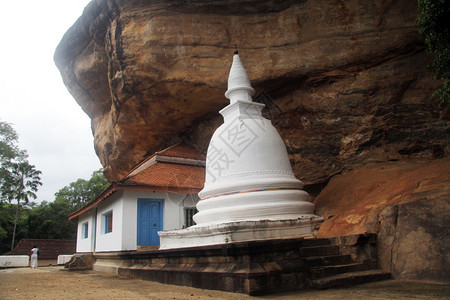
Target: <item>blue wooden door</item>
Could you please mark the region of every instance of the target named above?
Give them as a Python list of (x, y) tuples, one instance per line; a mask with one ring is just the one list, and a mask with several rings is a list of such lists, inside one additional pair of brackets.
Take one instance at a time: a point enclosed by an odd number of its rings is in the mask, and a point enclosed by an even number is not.
[(162, 206), (162, 199), (138, 199), (138, 207), (137, 234), (137, 245), (160, 245), (159, 237), (157, 233), (163, 229), (162, 222), (163, 218), (162, 217), (163, 213)]

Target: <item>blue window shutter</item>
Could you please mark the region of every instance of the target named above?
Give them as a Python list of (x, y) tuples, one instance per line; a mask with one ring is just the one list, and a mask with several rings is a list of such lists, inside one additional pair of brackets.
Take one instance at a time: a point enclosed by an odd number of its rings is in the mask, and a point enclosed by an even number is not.
[(105, 228), (104, 232), (105, 234), (111, 232), (112, 232), (112, 228), (113, 218), (112, 211), (104, 215), (105, 224)]
[(88, 223), (85, 223), (84, 226), (84, 238), (88, 238)]

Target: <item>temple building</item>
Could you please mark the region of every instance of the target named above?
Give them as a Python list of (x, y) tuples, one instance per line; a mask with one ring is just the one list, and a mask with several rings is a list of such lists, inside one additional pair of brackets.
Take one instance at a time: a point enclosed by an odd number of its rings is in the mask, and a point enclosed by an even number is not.
[(180, 229), (194, 225), (192, 217), (196, 210), (195, 206), (198, 201), (197, 194), (203, 186), (205, 170), (205, 154), (184, 143), (180, 143), (167, 148), (148, 157), (135, 167), (121, 180), (112, 184), (101, 194), (95, 199), (70, 215), (69, 220), (76, 219), (78, 223), (76, 253), (92, 253), (122, 251), (131, 251), (158, 248), (160, 243), (158, 231)]
[(221, 244), (233, 242), (311, 237), (322, 218), (314, 214), (314, 204), (309, 201), (309, 195), (303, 189), (303, 183), (294, 176), (283, 140), (269, 120), (264, 118), (260, 112), (265, 105), (251, 101), (254, 92), (247, 74), (236, 50), (228, 79), (228, 89), (225, 94), (231, 103), (220, 111), (225, 122), (217, 129), (212, 137), (208, 148), (206, 162), (206, 176), (204, 188), (199, 193), (200, 200), (197, 205), (198, 213), (193, 217), (197, 225), (186, 229), (160, 232), (161, 242), (161, 249), (166, 249)]

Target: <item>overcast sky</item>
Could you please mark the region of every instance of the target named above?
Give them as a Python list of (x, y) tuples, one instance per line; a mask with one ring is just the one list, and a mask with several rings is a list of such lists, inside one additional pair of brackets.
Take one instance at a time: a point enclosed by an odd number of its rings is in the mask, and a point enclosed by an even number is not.
[(90, 126), (90, 120), (67, 90), (53, 61), (53, 54), (64, 33), (70, 28), (81, 14), (89, 0), (30, 0), (18, 1), (8, 0), (2, 2), (0, 13), (0, 119), (12, 124), (19, 136), (19, 147), (28, 151), (29, 162), (42, 172), (43, 185), (38, 192), (38, 201), (54, 201), (54, 193), (79, 178), (89, 179), (93, 171), (99, 169), (101, 165), (94, 151), (93, 138)]

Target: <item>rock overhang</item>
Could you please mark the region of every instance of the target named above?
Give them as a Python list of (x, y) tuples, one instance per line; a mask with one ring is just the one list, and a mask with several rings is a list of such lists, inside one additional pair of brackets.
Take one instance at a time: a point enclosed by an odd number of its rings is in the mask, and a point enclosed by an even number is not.
[[(55, 62), (69, 91), (92, 120), (95, 148), (109, 180), (116, 181), (144, 157), (157, 150), (184, 139), (205, 151), (207, 142), (220, 121), (217, 111), (228, 103), (224, 95), (229, 64), (224, 62), (237, 43), (243, 58), (249, 66), (248, 73), (257, 93), (262, 91), (271, 97), (267, 112), (275, 116), (274, 121), (288, 147), (292, 161), (311, 165), (306, 168), (294, 166), (294, 172), (315, 172), (308, 183), (323, 181), (340, 171), (342, 162), (332, 156), (340, 151), (327, 150), (327, 167), (315, 170), (319, 157), (297, 158), (301, 151), (308, 157), (309, 150), (295, 150), (315, 147), (342, 148), (341, 137), (316, 145), (306, 145), (299, 136), (309, 138), (313, 133), (325, 137), (335, 131), (328, 121), (323, 124), (321, 114), (336, 115), (358, 127), (365, 122), (347, 106), (344, 101), (358, 107), (366, 97), (377, 100), (365, 106), (378, 105), (399, 92), (382, 90), (377, 84), (383, 78), (380, 69), (391, 68), (393, 62), (399, 61), (406, 74), (392, 80), (390, 89), (412, 80), (409, 75), (412, 71), (405, 66), (405, 61), (423, 51), (415, 26), (415, 4), (403, 2), (397, 5), (364, 4), (359, 7), (344, 7), (324, 1), (318, 4), (301, 1), (284, 1), (280, 4), (272, 1), (193, 1), (180, 3), (176, 1), (124, 1), (99, 0), (90, 2), (83, 14), (64, 36), (55, 53)], [(301, 113), (304, 118), (296, 118), (295, 125), (289, 124), (291, 113)], [(416, 56), (423, 66), (424, 57)], [(330, 105), (330, 112), (320, 106)], [(371, 139), (370, 134), (363, 134), (364, 139)], [(351, 131), (337, 134), (352, 135)], [(311, 107), (316, 98), (317, 107)], [(311, 132), (303, 131), (308, 125)]]

